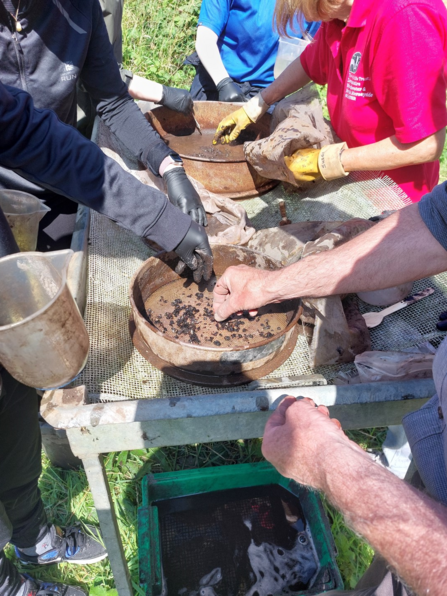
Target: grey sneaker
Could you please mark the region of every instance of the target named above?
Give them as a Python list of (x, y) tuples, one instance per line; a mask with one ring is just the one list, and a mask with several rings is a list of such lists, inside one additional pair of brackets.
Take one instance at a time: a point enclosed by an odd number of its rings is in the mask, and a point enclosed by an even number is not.
[(107, 557), (107, 551), (101, 543), (99, 531), (95, 528), (91, 526), (86, 526), (89, 533), (84, 532), (79, 525), (74, 525), (63, 528), (53, 525), (49, 529), (50, 538), (48, 542), (48, 549), (44, 552), (38, 555), (29, 555), (17, 548), (15, 549), (17, 558), (24, 564), (44, 565), (62, 562), (68, 562), (74, 564), (89, 564), (98, 562)]

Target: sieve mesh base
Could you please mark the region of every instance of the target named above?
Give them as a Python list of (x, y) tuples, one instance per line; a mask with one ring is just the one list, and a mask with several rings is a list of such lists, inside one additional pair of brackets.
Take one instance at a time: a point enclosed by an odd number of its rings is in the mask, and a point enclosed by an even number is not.
[[(135, 399), (151, 399), (228, 392), (232, 389), (201, 387), (179, 381), (162, 373), (146, 361), (133, 346), (128, 329), (130, 310), (128, 291), (131, 278), (139, 266), (154, 253), (141, 239), (97, 213), (92, 212), (90, 233), (88, 294), (85, 319), (91, 342), (89, 360), (75, 385), (86, 385), (91, 401), (117, 401)], [(383, 211), (401, 208), (410, 201), (390, 179), (380, 177), (375, 173), (356, 173), (342, 180), (318, 183), (307, 192), (287, 194), (281, 185), (263, 196), (242, 201), (252, 223), (257, 229), (277, 226), (280, 218), (277, 202), (278, 197), (286, 200), (288, 217), (293, 222), (313, 220), (346, 220), (356, 217), (368, 218), (379, 214)], [(429, 279), (415, 282), (414, 292), (430, 287), (436, 289), (433, 295), (386, 318), (380, 326), (371, 330), (372, 350), (400, 350), (429, 340), (436, 345), (446, 335), (435, 328), (439, 313), (447, 308), (447, 272)], [(313, 369), (309, 366), (309, 354), (306, 340), (300, 335), (295, 350), (285, 363), (266, 378), (288, 377), (320, 373), (331, 383), (339, 372), (353, 369), (355, 365), (324, 366)], [(358, 301), (361, 312), (381, 310)], [(243, 390), (244, 385), (234, 388), (234, 392)]]

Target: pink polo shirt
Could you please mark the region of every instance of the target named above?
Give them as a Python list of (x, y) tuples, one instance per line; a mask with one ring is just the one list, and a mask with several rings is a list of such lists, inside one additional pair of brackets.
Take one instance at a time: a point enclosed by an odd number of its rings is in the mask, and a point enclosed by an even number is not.
[[(309, 45), (301, 56), (302, 67), (315, 83), (328, 85), (327, 102), (332, 124), (337, 134), (350, 148), (367, 145), (395, 135), (401, 143), (417, 142), (447, 126), (446, 92), (447, 82), (447, 11), (442, 0), (355, 0), (347, 24), (337, 19), (323, 23), (313, 44)], [(415, 203), (439, 182), (439, 161), (385, 171)]]

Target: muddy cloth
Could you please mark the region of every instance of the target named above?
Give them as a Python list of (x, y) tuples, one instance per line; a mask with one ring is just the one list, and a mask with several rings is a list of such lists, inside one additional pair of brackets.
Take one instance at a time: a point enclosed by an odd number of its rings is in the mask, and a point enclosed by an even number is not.
[(310, 84), (278, 103), (274, 109), (271, 127), (272, 133), (269, 137), (256, 141), (245, 143), (244, 150), (246, 158), (259, 174), (270, 179), (282, 180), (295, 186), (298, 185), (292, 173), (286, 166), (284, 157), (289, 156), (296, 150), (310, 147), (319, 148), (334, 142), (334, 137), (330, 127), (324, 119), (317, 89), (314, 84)]
[[(299, 323), (301, 332), (306, 338), (309, 344), (311, 367), (352, 362), (356, 355), (371, 349), (370, 334), (354, 300), (337, 296), (303, 300), (303, 312)], [(310, 255), (329, 250), (344, 243), (373, 226), (373, 222), (358, 218), (343, 222), (302, 222), (256, 232), (248, 244), (248, 248), (263, 252), (286, 266)]]

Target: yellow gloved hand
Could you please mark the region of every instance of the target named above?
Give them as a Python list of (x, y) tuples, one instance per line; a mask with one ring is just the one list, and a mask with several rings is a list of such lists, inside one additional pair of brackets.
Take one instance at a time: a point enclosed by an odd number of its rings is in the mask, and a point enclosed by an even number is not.
[(285, 156), (284, 159), (287, 167), (292, 173), (297, 182), (313, 182), (322, 176), (319, 167), (319, 159), (320, 149), (307, 148), (297, 150), (290, 156)]
[(217, 144), (219, 141), (223, 144), (229, 143), (237, 139), (241, 132), (254, 122), (249, 117), (244, 109), (245, 108), (240, 108), (223, 119), (218, 126), (213, 140), (213, 144)]

